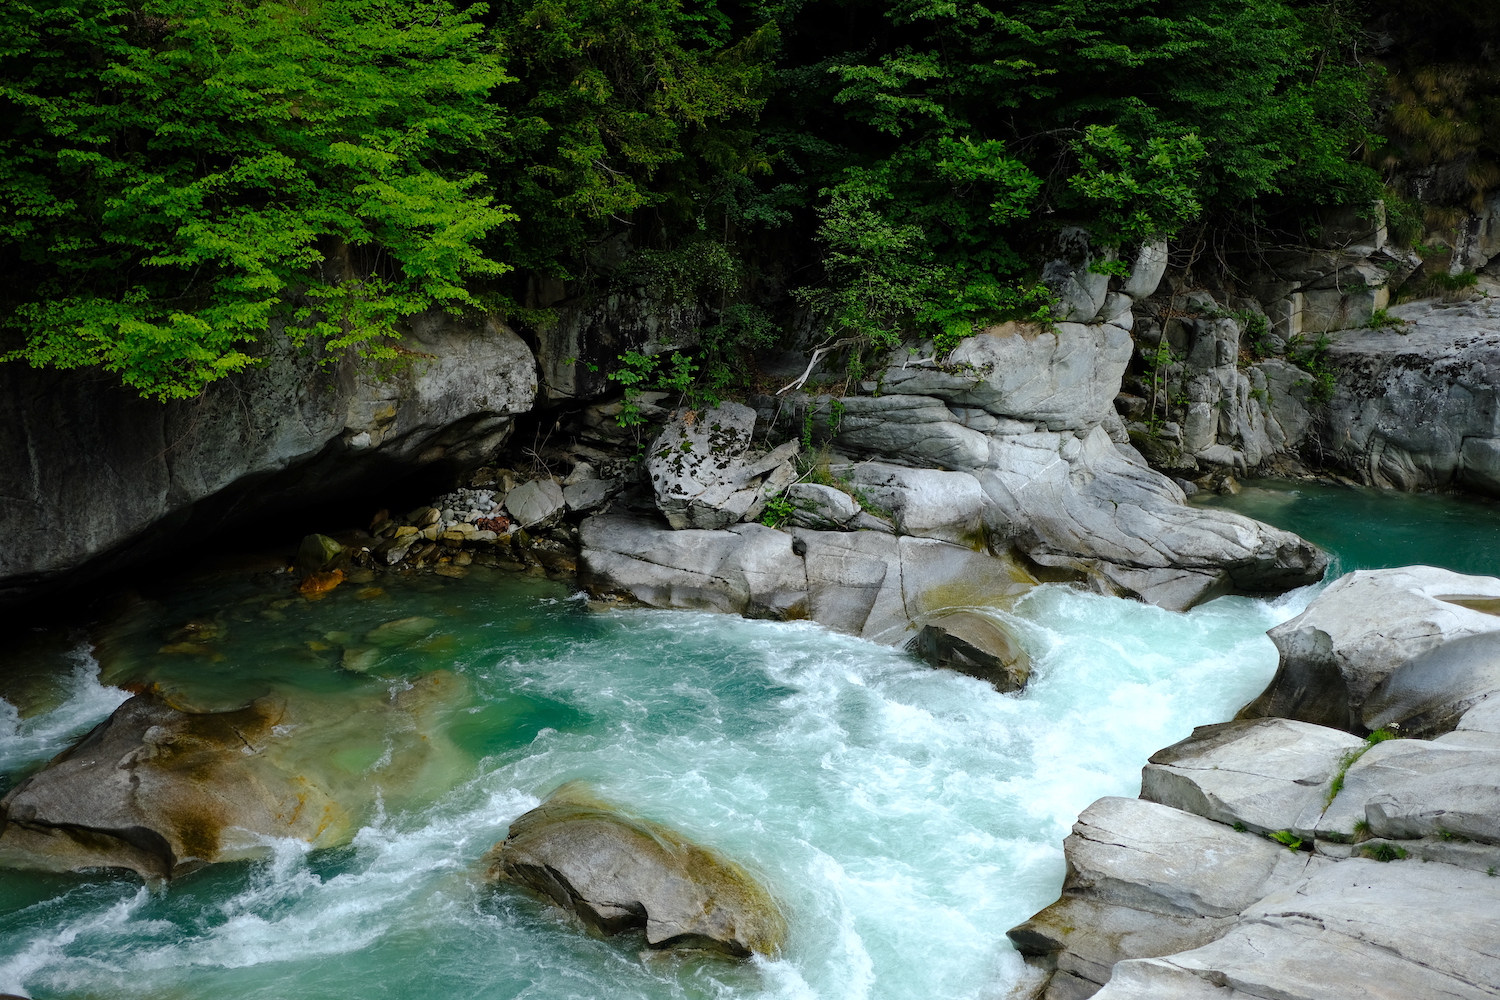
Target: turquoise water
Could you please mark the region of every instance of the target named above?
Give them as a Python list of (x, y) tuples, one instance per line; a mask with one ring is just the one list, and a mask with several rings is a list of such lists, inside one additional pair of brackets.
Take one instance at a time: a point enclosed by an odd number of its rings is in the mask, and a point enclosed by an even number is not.
[[(298, 842), (269, 843), (264, 860), (215, 865), (155, 890), (125, 876), (0, 874), (0, 990), (38, 998), (671, 998), (1001, 998), (1026, 975), (1003, 932), (1055, 898), (1063, 875), (1061, 842), (1079, 811), (1100, 795), (1136, 793), (1144, 758), (1204, 723), (1226, 719), (1272, 677), (1276, 656), (1263, 631), (1301, 609), (1308, 592), (1269, 602), (1230, 597), (1183, 615), (1049, 584), (1022, 599), (1012, 618), (1036, 664), (1026, 692), (1002, 696), (986, 684), (812, 625), (649, 610), (595, 612), (558, 584), (476, 572), (467, 578), (347, 584), (322, 601), (306, 602), (270, 577), (220, 578), (126, 606), (110, 628), (61, 637), (30, 655), (53, 666), (48, 683), (17, 686), (0, 716), (0, 765), (10, 783), (106, 715), (126, 694), (113, 685), (155, 683), (179, 699), (212, 708), (272, 690), (328, 707), (328, 732), (363, 746), (341, 748), (357, 831), (347, 844), (312, 851)], [(780, 957), (748, 963), (644, 954), (640, 938), (591, 939), (533, 899), (483, 885), (476, 862), (505, 832), (509, 821), (573, 778), (740, 861), (763, 879), (789, 916), (790, 937)], [(395, 778), (388, 733), (338, 731), (339, 704), (367, 704), (437, 671), (451, 680), (430, 718), (444, 750), (415, 789)], [(390, 637), (381, 624), (416, 617)]]
[(1335, 558), (1329, 578), (1354, 570), (1427, 564), (1475, 575), (1500, 575), (1500, 502), (1485, 498), (1453, 494), (1417, 494), (1271, 480), (1248, 481), (1239, 495), (1199, 494), (1192, 499), (1196, 504), (1230, 509), (1299, 534), (1334, 554)]

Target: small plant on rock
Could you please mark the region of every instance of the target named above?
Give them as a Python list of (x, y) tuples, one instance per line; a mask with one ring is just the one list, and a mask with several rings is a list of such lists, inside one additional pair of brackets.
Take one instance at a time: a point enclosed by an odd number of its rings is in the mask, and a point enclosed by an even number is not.
[(1303, 844), (1303, 840), (1290, 830), (1282, 830), (1268, 834), (1269, 838), (1285, 846), (1290, 850), (1295, 851), (1299, 850)]
[(1364, 848), (1362, 853), (1366, 857), (1384, 863), (1396, 860), (1406, 859), (1410, 854), (1407, 850), (1399, 846), (1386, 842), (1382, 842)]

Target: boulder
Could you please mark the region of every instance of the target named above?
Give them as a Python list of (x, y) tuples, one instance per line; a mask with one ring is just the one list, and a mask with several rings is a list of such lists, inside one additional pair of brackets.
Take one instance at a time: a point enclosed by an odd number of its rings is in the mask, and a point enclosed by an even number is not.
[(785, 497), (793, 504), (794, 510), (788, 520), (789, 525), (817, 530), (838, 530), (846, 527), (861, 513), (861, 507), (848, 493), (830, 486), (810, 483), (795, 483), (786, 489)]
[(1029, 678), (1031, 668), (1030, 659), (1024, 648), (1008, 628), (995, 618), (974, 611), (940, 612), (925, 621), (916, 636), (908, 645), (908, 649), (933, 666), (952, 669), (989, 682), (1000, 692), (1019, 691)]
[(550, 900), (602, 934), (643, 927), (647, 944), (655, 949), (680, 946), (721, 950), (733, 956), (774, 955), (785, 937), (786, 923), (772, 897), (741, 866), (661, 825), (630, 816), (584, 792), (578, 785), (568, 785), (511, 823), (507, 837), (493, 849), (488, 860), (490, 877), (520, 885)]
[(673, 528), (715, 529), (758, 518), (768, 497), (781, 491), (795, 479), (793, 461), (799, 449), (798, 441), (790, 441), (759, 457), (749, 451), (757, 413), (743, 404), (726, 402), (702, 411), (678, 410), (648, 449), (647, 470), (659, 508)]
[(1121, 963), (1108, 985), (1094, 995), (1101, 1000), (1136, 1000), (1142, 998), (1254, 997), (1266, 1000), (1364, 998), (1375, 1000), (1410, 1000), (1417, 997), (1474, 1000), (1496, 997), (1500, 963), (1494, 944), (1500, 934), (1500, 879), (1444, 864), (1386, 864), (1356, 859), (1312, 869), (1309, 876), (1246, 907), (1235, 927), (1211, 944), (1169, 956)]
[(1239, 912), (1277, 887), (1295, 883), (1311, 868), (1328, 862), (1286, 850), (1277, 844), (1168, 807), (1136, 799), (1103, 798), (1084, 811), (1063, 846), (1068, 866), (1061, 899), (1007, 933), (1024, 956), (1057, 967), (1045, 997), (1049, 1000), (1089, 996), (1109, 979), (1114, 963), (1127, 959), (1166, 955), (1203, 945), (1232, 929)]
[(602, 507), (608, 500), (622, 489), (623, 483), (618, 479), (586, 478), (565, 486), (563, 490), (563, 497), (568, 509), (575, 513), (586, 513)]
[(516, 487), (507, 494), (504, 506), (517, 525), (531, 531), (539, 531), (557, 524), (566, 513), (567, 505), (563, 488), (551, 479), (533, 480)]
[(125, 868), (147, 878), (170, 878), (207, 863), (264, 857), (273, 838), (293, 838), (321, 848), (346, 843), (375, 812), (377, 799), (393, 809), (442, 792), (465, 773), (464, 758), (443, 734), (438, 720), (467, 695), (462, 680), (449, 672), (433, 672), (393, 694), (380, 682), (342, 695), (270, 694), (240, 709), (222, 712), (188, 712), (149, 692), (132, 697), (80, 741), (0, 798), (0, 866), (62, 871), (98, 867)]
[[(1105, 323), (1060, 322), (1046, 326), (1012, 322), (989, 328), (962, 341), (946, 358), (911, 361), (884, 369), (882, 383), (885, 392), (922, 397), (936, 397), (950, 405), (982, 408), (993, 415), (1041, 425), (1052, 430), (1086, 430), (1103, 422), (1112, 409), (1134, 346), (1127, 328)], [(948, 465), (952, 468), (973, 468), (965, 465)]]
[(1010, 538), (1037, 563), (1084, 573), (1102, 590), (1136, 598), (1181, 611), (1227, 592), (1276, 592), (1318, 581), (1327, 565), (1327, 555), (1298, 536), (1228, 512), (1187, 508), (1180, 488), (1167, 477), (1150, 469), (1131, 448), (1116, 445), (1101, 427), (1080, 436), (1043, 431), (994, 437), (990, 466), (975, 474), (988, 500), (985, 517), (993, 534)]
[(1348, 573), (1315, 598), (1300, 615), (1268, 632), (1281, 655), (1277, 673), (1265, 691), (1241, 711), (1240, 718), (1281, 717), (1334, 727), (1361, 734), (1383, 726), (1404, 727), (1410, 721), (1429, 734), (1453, 728), (1464, 709), (1482, 699), (1493, 673), (1495, 635), (1500, 635), (1500, 617), (1467, 605), (1500, 598), (1500, 578), (1467, 576), (1436, 568), (1419, 566)]
[(891, 512), (898, 530), (903, 534), (934, 538), (972, 547), (982, 547), (984, 540), (983, 512), (985, 498), (977, 480), (970, 473), (908, 468), (877, 462), (868, 462), (851, 466), (848, 477), (873, 504)]
[(295, 562), (297, 570), (305, 574), (319, 573), (334, 568), (339, 558), (344, 552), (344, 546), (334, 539), (317, 533), (306, 536), (301, 542)]
[(1268, 833), (1286, 830), (1311, 841), (1331, 795), (1330, 783), (1342, 770), (1348, 756), (1365, 748), (1365, 742), (1341, 730), (1281, 719), (1262, 719), (1196, 727), (1191, 737), (1154, 754), (1143, 769), (1141, 798), (1177, 808), (1231, 826), (1238, 824), (1253, 832)]
[(535, 364), (523, 340), (497, 321), (468, 326), (441, 312), (414, 317), (402, 341), (407, 362), (387, 371), (350, 351), (333, 357), (303, 350), (276, 325), (254, 346), (262, 363), (210, 385), (199, 398), (162, 403), (142, 399), (94, 370), (33, 370), (13, 361), (0, 367), (0, 519), (9, 529), (0, 559), (0, 600), (19, 599), (51, 587), (76, 583), (213, 533), (248, 517), (264, 518), (336, 494), (366, 492), (426, 466), (440, 465), (460, 469), (477, 466), (509, 437), (514, 417), (530, 409), (537, 387)]
[(865, 531), (776, 530), (757, 524), (736, 525), (725, 531), (690, 529), (676, 531), (644, 518), (611, 514), (589, 518), (580, 526), (580, 580), (594, 596), (623, 598), (654, 607), (704, 610), (781, 619), (809, 618), (840, 632), (891, 644), (907, 642), (913, 622), (939, 611), (956, 608), (1007, 607), (1037, 583), (1011, 554), (993, 555), (940, 541)]

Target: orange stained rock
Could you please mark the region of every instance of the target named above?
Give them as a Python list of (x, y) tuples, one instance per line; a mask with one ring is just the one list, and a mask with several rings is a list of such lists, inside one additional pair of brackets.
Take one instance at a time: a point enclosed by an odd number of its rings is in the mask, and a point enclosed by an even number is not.
[(340, 569), (327, 572), (313, 573), (304, 578), (300, 585), (299, 590), (302, 595), (311, 600), (320, 599), (344, 581), (344, 574)]

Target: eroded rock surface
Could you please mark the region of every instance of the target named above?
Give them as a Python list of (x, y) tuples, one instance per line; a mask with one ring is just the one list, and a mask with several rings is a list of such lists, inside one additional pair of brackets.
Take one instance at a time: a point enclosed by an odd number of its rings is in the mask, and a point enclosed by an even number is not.
[(1266, 690), (1240, 713), (1242, 718), (1275, 717), (1294, 719), (1362, 734), (1388, 725), (1416, 735), (1432, 735), (1453, 728), (1464, 711), (1500, 688), (1500, 616), (1474, 608), (1500, 598), (1500, 578), (1468, 576), (1441, 569), (1421, 566), (1350, 573), (1329, 586), (1300, 615), (1268, 632), (1282, 657), (1275, 677)]
[(440, 313), (416, 318), (403, 341), (411, 362), (386, 373), (350, 355), (325, 368), (275, 329), (259, 344), (264, 364), (212, 384), (199, 399), (158, 403), (101, 381), (96, 371), (36, 371), (15, 363), (0, 365), (0, 521), (9, 527), (0, 553), (0, 600), (18, 598), (84, 573), (102, 572), (157, 551), (181, 531), (199, 537), (252, 512), (258, 517), (367, 484), (383, 484), (426, 464), (476, 465), (507, 440), (515, 416), (529, 409), (537, 389), (535, 364), (524, 342), (505, 326), (466, 327)]
[(512, 822), (507, 837), (490, 852), (490, 877), (516, 883), (544, 896), (600, 933), (611, 934), (643, 927), (647, 944), (654, 948), (680, 946), (717, 949), (738, 957), (775, 954), (786, 934), (785, 921), (771, 895), (740, 866), (658, 824), (632, 817), (592, 796), (578, 785), (567, 785), (545, 802)]
[[(1361, 740), (1342, 729), (1271, 717), (1200, 727), (1193, 736), (1154, 755), (1143, 771), (1141, 800), (1103, 799), (1086, 809), (1064, 846), (1069, 871), (1061, 899), (1009, 933), (1029, 960), (1051, 973), (1043, 992), (1047, 1000), (1180, 1000), (1244, 997), (1265, 1000), (1500, 996), (1500, 829), (1500, 713), (1493, 698), (1472, 702), (1455, 729), (1434, 739), (1389, 738), (1382, 732)], [(1453, 599), (1487, 608), (1486, 580), (1415, 567), (1347, 577), (1325, 591), (1349, 618), (1312, 616), (1330, 627), (1318, 634), (1330, 663), (1361, 664), (1351, 675), (1407, 676), (1411, 690), (1452, 691), (1452, 675), (1439, 654), (1485, 637), (1464, 631), (1475, 623), (1438, 606)], [(1380, 585), (1401, 584), (1397, 598), (1384, 601)], [(1386, 605), (1392, 614), (1383, 636), (1375, 620)], [(1403, 664), (1398, 654), (1414, 645), (1419, 651)]]
[(673, 528), (715, 529), (758, 518), (768, 498), (789, 485), (796, 476), (791, 462), (798, 450), (798, 441), (789, 441), (764, 455), (754, 455), (750, 448), (757, 413), (748, 406), (727, 402), (702, 411), (682, 410), (675, 413), (648, 449), (647, 469), (659, 508)]
[(1019, 561), (938, 540), (865, 531), (776, 530), (759, 524), (740, 524), (723, 531), (673, 530), (644, 517), (611, 514), (590, 518), (581, 525), (582, 557), (580, 580), (597, 596), (617, 596), (654, 607), (717, 611), (754, 617), (813, 620), (844, 633), (894, 644), (912, 638), (914, 623), (930, 613), (960, 607), (1007, 607), (1037, 582)]

